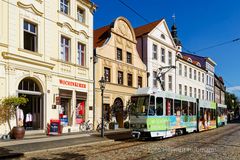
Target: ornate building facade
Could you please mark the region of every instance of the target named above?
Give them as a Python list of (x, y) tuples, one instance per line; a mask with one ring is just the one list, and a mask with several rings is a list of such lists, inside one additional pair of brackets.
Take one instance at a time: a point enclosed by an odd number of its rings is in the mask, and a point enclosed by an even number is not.
[(132, 94), (136, 93), (137, 88), (142, 87), (146, 87), (147, 83), (146, 82), (146, 67), (140, 58), (137, 51), (136, 46), (137, 41), (136, 40), (134, 31), (130, 23), (125, 17), (119, 17), (110, 24), (94, 31), (94, 47), (96, 52), (97, 60), (96, 67), (95, 65), (96, 71), (96, 121), (100, 121), (102, 112), (101, 107), (101, 91), (97, 82), (103, 76), (106, 81), (106, 85), (104, 93), (104, 110), (105, 120), (111, 120), (111, 116), (110, 112), (113, 106), (117, 108), (117, 112), (113, 116), (117, 119), (111, 121), (116, 121), (119, 125), (119, 127), (123, 127), (124, 120), (126, 118), (123, 111), (129, 99)]
[[(28, 104), (22, 108), (24, 115), (28, 114), (32, 114), (32, 120), (27, 129), (43, 132), (51, 119), (59, 119), (64, 127), (62, 132), (67, 132), (78, 131), (78, 123), (85, 119), (92, 120), (93, 116), (92, 110), (93, 92), (93, 27), (93, 13), (97, 7), (93, 3), (88, 0), (68, 0), (64, 1), (56, 0), (52, 1), (36, 0), (9, 0), (5, 1), (0, 1), (0, 54), (0, 98), (10, 96), (16, 96), (25, 95), (29, 100)], [(7, 132), (8, 130), (6, 125), (1, 125), (0, 132)], [(24, 126), (26, 127), (25, 121)]]

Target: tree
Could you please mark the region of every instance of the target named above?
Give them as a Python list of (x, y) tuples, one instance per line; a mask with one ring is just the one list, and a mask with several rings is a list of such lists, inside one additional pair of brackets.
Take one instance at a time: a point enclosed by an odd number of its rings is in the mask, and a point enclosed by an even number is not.
[[(16, 111), (18, 106), (23, 105), (25, 105), (28, 101), (28, 99), (23, 96), (21, 97), (10, 96), (12, 97), (7, 97), (0, 100), (0, 125), (3, 124), (5, 124), (7, 122), (8, 125), (10, 130), (12, 129), (10, 122), (10, 120), (16, 116)], [(16, 119), (16, 125), (18, 125), (18, 119)]]

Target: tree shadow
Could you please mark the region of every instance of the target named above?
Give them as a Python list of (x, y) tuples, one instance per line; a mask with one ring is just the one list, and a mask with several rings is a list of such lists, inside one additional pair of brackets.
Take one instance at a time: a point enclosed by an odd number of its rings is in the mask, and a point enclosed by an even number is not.
[(19, 158), (23, 156), (24, 154), (23, 153), (19, 153), (15, 152), (12, 150), (1, 147), (0, 148), (0, 158), (1, 160), (6, 159), (7, 160), (8, 159)]
[(56, 157), (50, 158), (45, 157), (47, 158), (41, 158), (35, 157), (37, 158), (31, 158), (31, 160), (62, 160), (71, 159), (84, 160), (86, 159), (86, 155), (85, 154), (77, 153), (64, 152), (60, 153), (53, 154), (57, 156)]

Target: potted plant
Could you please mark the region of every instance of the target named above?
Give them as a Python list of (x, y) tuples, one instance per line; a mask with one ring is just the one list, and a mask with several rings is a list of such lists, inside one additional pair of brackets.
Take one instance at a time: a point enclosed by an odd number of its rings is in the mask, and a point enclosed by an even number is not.
[[(28, 99), (22, 96), (23, 97), (10, 96), (12, 97), (8, 97), (1, 99), (0, 104), (0, 125), (3, 124), (7, 123), (11, 132), (11, 137), (12, 137), (16, 139), (21, 139), (23, 138), (25, 134), (25, 130), (23, 126), (23, 117), (19, 118), (19, 117), (17, 114), (17, 113), (20, 109), (19, 108), (20, 105), (25, 105), (28, 101)], [(12, 128), (10, 121), (15, 117), (16, 117), (16, 126), (15, 126)]]

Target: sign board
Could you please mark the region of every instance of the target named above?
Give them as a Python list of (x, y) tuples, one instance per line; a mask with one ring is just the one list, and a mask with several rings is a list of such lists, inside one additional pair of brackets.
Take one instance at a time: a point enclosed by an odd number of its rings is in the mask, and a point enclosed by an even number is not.
[(50, 121), (50, 125), (48, 127), (48, 135), (60, 135), (61, 133), (61, 129), (60, 120), (52, 119)]

